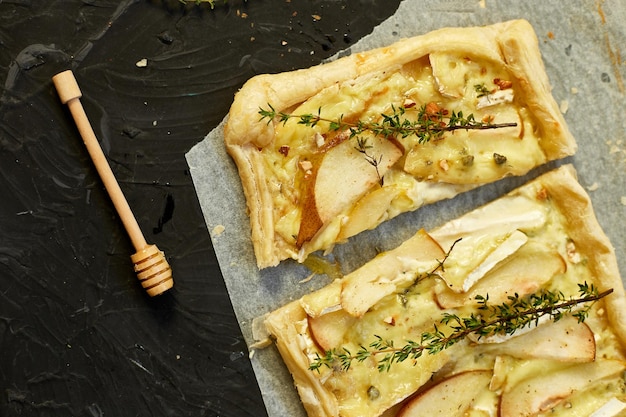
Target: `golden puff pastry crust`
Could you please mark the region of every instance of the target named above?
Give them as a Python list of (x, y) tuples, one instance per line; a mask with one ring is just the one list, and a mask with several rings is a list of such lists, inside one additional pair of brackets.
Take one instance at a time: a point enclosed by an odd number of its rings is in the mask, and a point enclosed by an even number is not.
[[(264, 269), (290, 257), (302, 262), (310, 252), (331, 250), (333, 245), (399, 214), (445, 198), (508, 175), (521, 175), (537, 165), (573, 154), (577, 147), (554, 100), (533, 29), (527, 21), (515, 20), (482, 27), (446, 28), (403, 40), (388, 46), (348, 56), (310, 68), (283, 73), (259, 75), (249, 80), (235, 96), (224, 130), (226, 148), (238, 168), (249, 211), (252, 239), (258, 266)], [(285, 123), (278, 120), (260, 120), (259, 110), (263, 109), (295, 115), (316, 114), (330, 119), (379, 121), (381, 114), (406, 106), (407, 114), (432, 103), (446, 114), (460, 112), (485, 122), (513, 122), (516, 127), (486, 131), (457, 131), (445, 133), (443, 139), (424, 144), (410, 138), (394, 141), (395, 148), (382, 138), (365, 135), (370, 160), (355, 148), (354, 142), (329, 131), (328, 122), (311, 127), (305, 126), (292, 119)], [(372, 170), (371, 161), (379, 161), (378, 170)]]
[[(552, 416), (590, 415), (608, 402), (626, 402), (622, 374), (626, 366), (626, 300), (613, 249), (597, 221), (589, 198), (578, 182), (573, 166), (565, 165), (533, 180), (513, 191), (428, 233), (423, 230), (397, 248), (381, 254), (360, 268), (314, 293), (308, 294), (270, 313), (265, 324), (293, 378), (304, 407), (310, 417), (395, 416), (425, 415), (418, 410), (432, 410), (433, 403), (423, 400), (430, 389), (443, 389), (436, 395), (454, 401), (454, 377), (470, 372), (469, 381), (485, 384), (474, 397), (459, 405), (466, 411), (476, 409), (491, 415), (514, 416), (548, 414)], [(329, 350), (356, 352), (360, 346), (368, 346), (376, 335), (400, 348), (407, 340), (420, 340), (420, 332), (431, 329), (434, 323), (447, 331), (439, 321), (443, 313), (463, 314), (476, 308), (475, 295), (488, 296), (493, 303), (503, 302), (515, 293), (524, 296), (546, 289), (575, 296), (577, 284), (593, 284), (601, 291), (612, 289), (612, 293), (595, 304), (584, 324), (569, 315), (559, 321), (545, 323), (506, 340), (464, 341), (438, 353), (395, 364), (387, 371), (380, 372), (375, 361), (354, 362), (348, 370), (322, 367), (319, 372), (308, 369), (312, 362)], [(453, 288), (455, 269), (461, 268), (465, 278), (485, 266), (488, 252), (501, 257), (467, 288), (458, 291)], [(429, 271), (459, 237), (445, 262), (445, 270), (415, 285), (415, 277)], [(509, 243), (521, 234), (524, 238), (511, 251)], [(439, 250), (431, 245), (433, 240), (441, 246)]]

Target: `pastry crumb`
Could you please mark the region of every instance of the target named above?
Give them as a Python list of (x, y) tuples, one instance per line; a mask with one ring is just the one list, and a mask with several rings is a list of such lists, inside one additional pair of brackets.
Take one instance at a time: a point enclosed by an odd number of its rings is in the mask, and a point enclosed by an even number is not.
[(562, 100), (560, 103), (560, 107), (559, 107), (562, 114), (566, 114), (569, 108), (569, 102), (566, 100)]
[(595, 182), (586, 188), (590, 191), (594, 191), (598, 189), (599, 188), (599, 184), (596, 182)]
[(305, 278), (299, 281), (298, 283), (301, 284), (309, 282), (315, 275), (315, 273), (313, 273), (311, 274)]
[(222, 234), (225, 230), (225, 227), (222, 225), (216, 225), (212, 230), (212, 235), (214, 236), (218, 236)]
[(622, 205), (626, 206), (626, 196), (621, 196), (621, 199), (620, 200)]
[(140, 59), (142, 60), (137, 61), (135, 65), (140, 68), (142, 68), (147, 67), (148, 63), (148, 60), (146, 58)]

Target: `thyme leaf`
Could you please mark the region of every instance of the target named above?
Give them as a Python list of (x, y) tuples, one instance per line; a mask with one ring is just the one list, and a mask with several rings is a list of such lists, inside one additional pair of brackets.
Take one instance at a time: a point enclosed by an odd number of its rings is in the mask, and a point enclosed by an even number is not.
[(478, 84), (474, 85), (474, 89), (477, 94), (478, 92), (477, 97), (479, 98), (490, 94), (491, 92), (485, 85), (483, 82), (482, 84)]

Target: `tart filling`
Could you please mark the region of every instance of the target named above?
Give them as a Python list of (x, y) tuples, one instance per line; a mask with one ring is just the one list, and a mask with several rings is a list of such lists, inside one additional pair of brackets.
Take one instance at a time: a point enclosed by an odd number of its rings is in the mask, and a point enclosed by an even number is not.
[[(497, 200), (431, 231), (420, 230), (402, 245), (379, 255), (360, 268), (324, 287), (272, 312), (264, 322), (291, 373), (309, 416), (416, 416), (420, 415), (475, 416), (563, 416), (620, 415), (620, 404), (626, 403), (626, 384), (624, 380), (626, 336), (624, 290), (611, 245), (595, 219), (590, 200), (577, 181), (572, 167), (568, 165), (543, 175)], [(396, 348), (436, 339), (437, 330), (446, 338), (455, 331), (456, 321), (443, 322), (442, 317), (488, 317), (481, 304), (500, 306), (516, 300), (536, 300), (537, 294), (561, 294), (564, 300), (576, 299), (582, 288), (592, 286), (606, 296), (590, 304), (583, 323), (577, 318), (583, 306), (573, 308), (557, 320), (546, 316), (513, 331), (490, 334), (470, 333), (450, 346), (400, 360), (384, 359)], [(371, 352), (358, 358), (358, 352)]]
[[(575, 153), (576, 145), (552, 96), (533, 29), (526, 21), (517, 20), (484, 27), (443, 29), (382, 48), (342, 58), (330, 63), (298, 71), (254, 77), (236, 94), (225, 129), (226, 147), (238, 167), (249, 209), (254, 248), (259, 268), (272, 266), (287, 258), (303, 261), (309, 254), (318, 250), (330, 251), (334, 245), (397, 215), (510, 175), (522, 175), (538, 165)], [(408, 125), (419, 127), (418, 131), (406, 132)], [(400, 126), (400, 131), (388, 131), (390, 125)]]

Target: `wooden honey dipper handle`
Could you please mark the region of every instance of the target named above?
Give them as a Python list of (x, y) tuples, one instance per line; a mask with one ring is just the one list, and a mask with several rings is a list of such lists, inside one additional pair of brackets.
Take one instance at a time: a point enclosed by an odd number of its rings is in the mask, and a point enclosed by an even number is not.
[(62, 103), (67, 104), (84, 143), (102, 181), (126, 230), (137, 253), (130, 256), (142, 285), (150, 296), (158, 295), (172, 287), (173, 283), (170, 267), (161, 251), (154, 245), (148, 245), (100, 146), (80, 101), (82, 94), (71, 69), (55, 75), (52, 79)]

